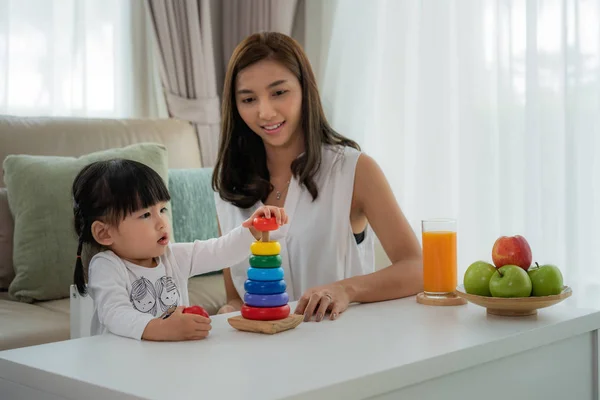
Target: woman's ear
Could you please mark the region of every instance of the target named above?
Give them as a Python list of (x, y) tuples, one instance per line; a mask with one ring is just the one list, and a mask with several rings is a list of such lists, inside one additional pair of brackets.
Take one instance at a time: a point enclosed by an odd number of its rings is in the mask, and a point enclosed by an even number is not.
[(91, 227), (91, 231), (92, 235), (97, 243), (103, 246), (109, 246), (113, 244), (114, 240), (112, 237), (110, 227), (109, 225), (100, 221), (94, 221)]

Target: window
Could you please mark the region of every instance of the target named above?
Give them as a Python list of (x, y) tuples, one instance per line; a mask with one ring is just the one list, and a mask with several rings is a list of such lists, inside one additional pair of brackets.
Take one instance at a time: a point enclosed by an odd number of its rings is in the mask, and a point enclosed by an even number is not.
[(156, 103), (161, 94), (156, 91), (160, 87), (152, 57), (152, 32), (148, 27), (143, 1), (121, 0), (0, 0), (0, 113), (22, 115), (109, 117), (130, 117), (155, 115), (159, 112)]

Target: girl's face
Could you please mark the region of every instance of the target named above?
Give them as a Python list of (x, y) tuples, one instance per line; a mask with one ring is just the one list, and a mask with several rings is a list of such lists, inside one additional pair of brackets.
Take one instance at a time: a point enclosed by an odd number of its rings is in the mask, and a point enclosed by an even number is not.
[(293, 73), (281, 64), (271, 60), (262, 60), (244, 69), (238, 73), (235, 85), (235, 100), (240, 116), (252, 131), (261, 137), (266, 146), (276, 147), (289, 146), (302, 142), (301, 110), (302, 102), (302, 89), (298, 80)]
[(166, 205), (166, 203), (159, 203), (151, 207), (139, 210), (127, 216), (116, 228), (110, 227), (112, 244), (108, 247), (121, 257), (133, 263), (147, 267), (154, 266), (154, 258), (159, 257), (163, 255), (169, 242), (170, 233)]

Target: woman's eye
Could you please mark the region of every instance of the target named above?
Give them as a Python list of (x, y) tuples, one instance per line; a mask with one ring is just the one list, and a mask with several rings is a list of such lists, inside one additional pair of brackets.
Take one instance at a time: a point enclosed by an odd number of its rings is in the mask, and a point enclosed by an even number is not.
[(244, 98), (246, 99), (242, 99), (242, 103), (244, 103), (248, 104), (252, 102), (253, 101), (255, 100), (252, 98)]
[(280, 96), (286, 93), (288, 91), (286, 90), (279, 90), (275, 92), (275, 96)]

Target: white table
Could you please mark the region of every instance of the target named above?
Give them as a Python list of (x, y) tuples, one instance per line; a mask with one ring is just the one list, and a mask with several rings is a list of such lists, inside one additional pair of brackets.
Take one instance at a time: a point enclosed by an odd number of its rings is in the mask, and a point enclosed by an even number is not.
[(109, 335), (74, 340), (0, 352), (0, 398), (5, 399), (127, 399), (136, 398), (159, 399), (360, 399), (364, 398), (526, 400), (543, 399), (598, 400), (598, 330), (600, 326), (600, 312), (559, 305), (540, 311), (539, 316), (514, 318), (487, 316), (484, 309), (474, 305), (451, 307), (433, 307), (416, 304), (414, 297), (388, 302), (353, 306), (335, 322), (303, 323), (294, 330), (271, 336), (236, 331), (227, 324), (225, 316), (214, 316), (211, 336), (204, 341), (172, 343), (141, 342)]

